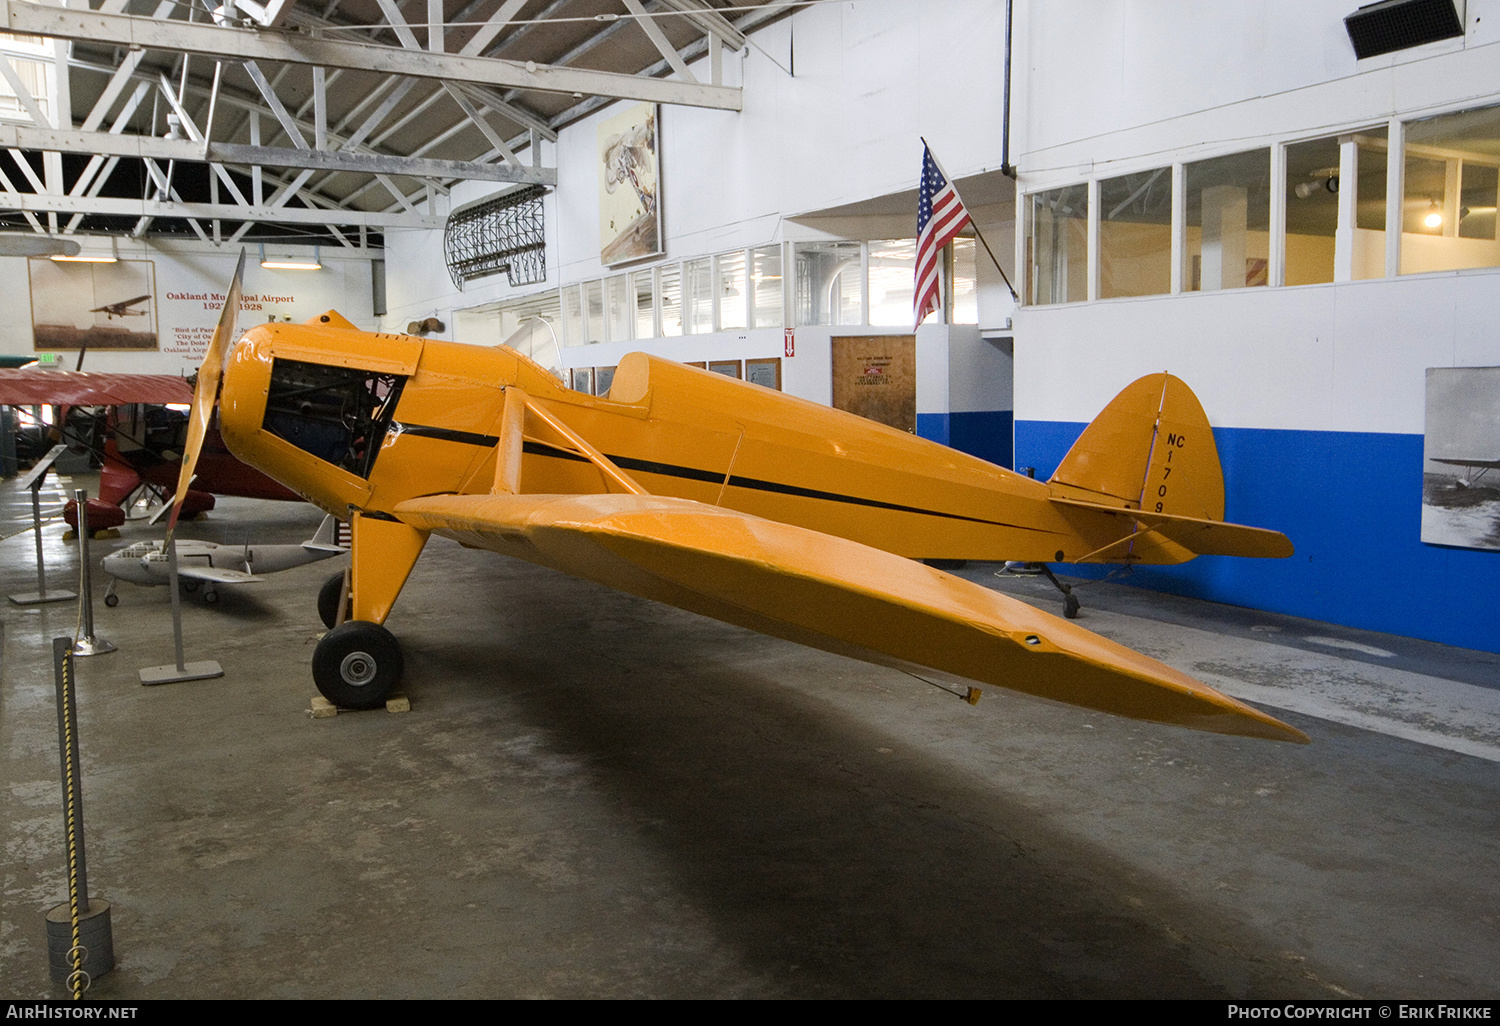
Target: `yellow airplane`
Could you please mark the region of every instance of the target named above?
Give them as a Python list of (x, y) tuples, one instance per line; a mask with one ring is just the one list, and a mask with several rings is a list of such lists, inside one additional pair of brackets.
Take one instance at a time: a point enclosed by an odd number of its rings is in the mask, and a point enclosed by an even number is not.
[(1128, 386), (1086, 430), (1051, 480), (1042, 483), (871, 421), (756, 386), (637, 352), (624, 358), (605, 397), (577, 393), (515, 351), (362, 331), (332, 311), (308, 322), (259, 324), (232, 346), (239, 272), (199, 376), (180, 492), (184, 493), (218, 392), (221, 433), (235, 455), (353, 526), (348, 619), (323, 636), (312, 659), (317, 688), (339, 707), (376, 708), (394, 691), (404, 671), (400, 644), (383, 624), (431, 533), (516, 557), (758, 631), (885, 665), (930, 669), (1107, 712), (1219, 732), (1305, 742), (1304, 734), (1161, 663), (1050, 614), (917, 561), (929, 559), (1176, 563), (1204, 554), (1285, 557), (1293, 550), (1282, 533), (1223, 523), (1223, 481), (1210, 427), (1192, 391), (1174, 376), (1155, 374)]

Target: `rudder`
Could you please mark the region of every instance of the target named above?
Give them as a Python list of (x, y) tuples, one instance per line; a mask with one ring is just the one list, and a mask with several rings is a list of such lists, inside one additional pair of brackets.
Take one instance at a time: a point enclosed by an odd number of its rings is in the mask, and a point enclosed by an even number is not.
[(1224, 487), (1220, 463), (1210, 424), (1194, 392), (1181, 380), (1165, 372), (1140, 378), (1122, 390), (1086, 428), (1048, 483), (1061, 496), (1151, 512), (1222, 521), (1224, 514)]

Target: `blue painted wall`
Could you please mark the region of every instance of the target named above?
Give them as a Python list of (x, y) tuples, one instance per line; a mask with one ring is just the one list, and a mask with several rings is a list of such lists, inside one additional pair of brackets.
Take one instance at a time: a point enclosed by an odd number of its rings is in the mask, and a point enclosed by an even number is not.
[[(1297, 549), (1287, 561), (1203, 556), (1179, 566), (1138, 568), (1128, 577), (1129, 583), (1174, 593), (1500, 653), (1500, 553), (1424, 545), (1420, 540), (1423, 440), (1422, 435), (1249, 429), (1214, 429), (1226, 483), (1226, 520), (1284, 531)], [(1017, 466), (1035, 466), (1038, 479), (1049, 478), (1086, 424), (1019, 420), (1014, 428)], [(1085, 577), (1101, 577), (1106, 568), (1074, 565), (1063, 571)]]
[(917, 415), (917, 434), (921, 437), (936, 441), (1006, 468), (1013, 469), (1013, 412), (1002, 411), (935, 413)]

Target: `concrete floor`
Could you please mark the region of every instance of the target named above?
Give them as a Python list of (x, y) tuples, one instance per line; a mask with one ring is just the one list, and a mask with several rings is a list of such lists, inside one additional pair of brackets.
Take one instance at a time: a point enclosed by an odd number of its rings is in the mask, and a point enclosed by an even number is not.
[[(315, 564), (184, 607), (189, 659), (218, 658), (223, 679), (144, 689), (137, 670), (172, 660), (167, 590), (124, 587), (115, 610), (96, 600), (97, 631), (121, 650), (77, 664), (92, 891), (112, 901), (118, 968), (95, 983), (90, 997), (1419, 997), (1494, 998), (1500, 994), (1500, 658), (1100, 585), (1085, 587), (1083, 623), (1265, 705), (1315, 738), (1306, 748), (1134, 723), (989, 689), (976, 707), (911, 677), (774, 640), (434, 539), (388, 624), (405, 644), (410, 712), (308, 717), (315, 591), (335, 565)], [(43, 912), (66, 898), (49, 638), (74, 632), (74, 607), (5, 605), (1, 708), (0, 997), (63, 996), (47, 978)], [(215, 540), (300, 540), (319, 519), (308, 507), (221, 500), (221, 509), (184, 532)], [(7, 594), (36, 588), (29, 534), (0, 541), (0, 585)], [(974, 564), (963, 574), (1057, 610), (1050, 587)], [(57, 587), (77, 576), (56, 524), (44, 532)], [(28, 512), (9, 483), (0, 487), (7, 525)], [(133, 522), (119, 544), (154, 534)]]

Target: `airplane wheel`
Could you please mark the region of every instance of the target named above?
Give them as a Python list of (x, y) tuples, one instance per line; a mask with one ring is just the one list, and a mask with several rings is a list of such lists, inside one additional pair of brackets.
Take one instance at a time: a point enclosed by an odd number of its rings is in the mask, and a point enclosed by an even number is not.
[(199, 582), (195, 581), (181, 581), (181, 587), (184, 592), (191, 593), (195, 592), (199, 586)]
[(404, 663), (399, 643), (388, 630), (371, 622), (355, 620), (347, 622), (329, 631), (317, 645), (312, 662), (313, 675), (319, 691), (336, 706), (354, 709), (372, 709), (382, 706), (401, 679)]
[[(345, 574), (341, 571), (328, 579), (320, 589), (317, 601), (318, 614), (326, 628), (332, 630), (337, 623), (339, 599), (343, 592)], [(351, 612), (351, 600), (345, 596), (344, 616), (347, 620)]]
[(1071, 594), (1065, 595), (1064, 608), (1064, 614), (1066, 619), (1075, 619), (1079, 616), (1080, 606), (1079, 600)]
[(119, 600), (117, 595), (107, 594), (104, 599), (106, 606), (113, 608), (118, 605)]
[(203, 601), (207, 604), (216, 604), (219, 599), (219, 595), (215, 589), (208, 588), (204, 590)]

